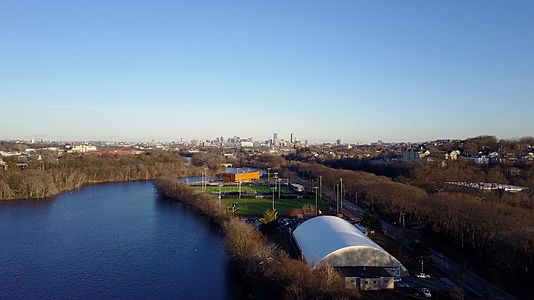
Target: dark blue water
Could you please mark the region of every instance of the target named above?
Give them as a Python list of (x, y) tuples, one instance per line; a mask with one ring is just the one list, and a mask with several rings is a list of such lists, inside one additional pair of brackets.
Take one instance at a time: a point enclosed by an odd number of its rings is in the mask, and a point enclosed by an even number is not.
[(133, 182), (98, 185), (62, 194), (51, 200), (31, 200), (0, 202), (0, 299), (224, 299), (234, 298), (233, 284), (228, 278), (228, 258), (225, 252), (222, 238), (205, 221), (179, 204), (166, 203), (159, 199), (151, 182)]

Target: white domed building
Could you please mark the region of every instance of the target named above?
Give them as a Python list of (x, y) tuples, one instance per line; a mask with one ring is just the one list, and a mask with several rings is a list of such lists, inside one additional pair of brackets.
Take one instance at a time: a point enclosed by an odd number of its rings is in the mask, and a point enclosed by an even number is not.
[(356, 286), (364, 290), (394, 288), (394, 278), (400, 276), (401, 273), (406, 272), (406, 268), (394, 257), (369, 238), (348, 221), (334, 216), (320, 216), (305, 221), (296, 228), (293, 234), (294, 239), (301, 252), (303, 259), (313, 268), (325, 265), (333, 267), (341, 273), (345, 278), (347, 285)]

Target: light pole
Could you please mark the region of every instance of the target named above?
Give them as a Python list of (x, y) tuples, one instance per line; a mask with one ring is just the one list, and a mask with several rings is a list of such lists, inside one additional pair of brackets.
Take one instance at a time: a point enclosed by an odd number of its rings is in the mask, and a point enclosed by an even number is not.
[(314, 187), (315, 191), (315, 203), (316, 213), (316, 217), (318, 214), (318, 187)]
[(239, 196), (239, 200), (241, 200), (241, 181), (239, 181), (238, 184), (238, 190)]
[(275, 188), (272, 188), (272, 209), (274, 212), (275, 206)]
[(268, 177), (267, 184), (268, 182), (268, 186), (270, 186), (270, 172), (271, 168), (267, 168), (268, 174), (267, 172)]
[(279, 178), (278, 179), (278, 199), (282, 198), (281, 197), (281, 180), (283, 179)]
[(221, 206), (221, 197), (222, 199), (221, 194), (221, 190), (222, 184), (219, 184), (219, 193), (218, 197), (219, 207)]
[(277, 186), (278, 172), (275, 172), (273, 173), (274, 177), (275, 189), (276, 191)]
[(405, 212), (403, 212), (401, 211), (399, 215), (399, 223), (402, 223), (403, 228), (405, 228)]
[(336, 215), (339, 215), (339, 193), (338, 188), (339, 190), (339, 184), (336, 183)]
[(203, 191), (206, 192), (207, 190), (207, 170), (204, 166), (204, 174), (203, 187)]
[(340, 209), (342, 213), (343, 207), (343, 196), (344, 198), (343, 191), (343, 180), (344, 179), (340, 178)]
[(421, 256), (421, 273), (425, 273), (424, 272), (423, 268), (424, 264), (423, 256)]

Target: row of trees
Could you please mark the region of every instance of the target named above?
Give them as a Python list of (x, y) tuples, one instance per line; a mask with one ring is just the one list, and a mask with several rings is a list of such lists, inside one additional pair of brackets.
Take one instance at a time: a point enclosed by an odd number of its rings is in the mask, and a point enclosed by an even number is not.
[(370, 209), (383, 215), (397, 217), (401, 214), (405, 215), (406, 222), (416, 225), (425, 225), (437, 232), (443, 232), (459, 242), (462, 246), (475, 248), (484, 258), (491, 258), (499, 266), (510, 271), (519, 271), (534, 267), (534, 210), (526, 209), (495, 202), (487, 202), (468, 194), (444, 192), (429, 194), (423, 189), (407, 184), (393, 181), (389, 178), (359, 171), (337, 170), (317, 164), (298, 163), (295, 168), (303, 175), (323, 178), (323, 190), (333, 190), (333, 186), (342, 178), (346, 192), (346, 199), (359, 202), (360, 205), (367, 205)]
[(217, 170), (222, 167), (221, 166), (222, 164), (227, 162), (223, 156), (208, 152), (201, 152), (194, 154), (191, 161), (192, 165), (199, 167), (208, 167), (212, 170)]
[(16, 167), (10, 168), (6, 171), (0, 171), (0, 200), (35, 198), (42, 198), (49, 197), (61, 192), (81, 187), (88, 184), (119, 181), (152, 179), (167, 175), (182, 176), (198, 173), (196, 169), (185, 165), (182, 158), (175, 154), (163, 152), (152, 152), (139, 155), (99, 156), (90, 156), (68, 155), (61, 157), (57, 163), (33, 163), (29, 165), (28, 169), (20, 170)]
[(250, 296), (257, 298), (294, 299), (339, 299), (346, 298), (351, 294), (345, 289), (344, 284), (339, 274), (330, 267), (321, 267), (314, 270), (310, 269), (303, 260), (291, 259), (288, 254), (275, 245), (268, 242), (264, 235), (253, 227), (227, 211), (223, 206), (219, 206), (216, 198), (208, 194), (195, 191), (182, 184), (178, 183), (172, 179), (165, 179), (158, 182), (158, 190), (161, 196), (171, 200), (180, 201), (192, 207), (201, 214), (207, 216), (224, 231), (227, 251), (231, 256), (240, 277), (252, 287)]

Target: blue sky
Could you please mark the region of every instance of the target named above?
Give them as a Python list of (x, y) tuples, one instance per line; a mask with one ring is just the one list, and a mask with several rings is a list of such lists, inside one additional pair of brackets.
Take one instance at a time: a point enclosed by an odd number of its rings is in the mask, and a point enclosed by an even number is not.
[(291, 131), (302, 139), (319, 142), (340, 139), (347, 142), (392, 141), (421, 141), (439, 138), (462, 138), (484, 134), (507, 138), (534, 135), (534, 1), (165, 1), (4, 1), (0, 6), (0, 138), (105, 139), (159, 139), (172, 140), (237, 135), (265, 140), (274, 132), (287, 139)]

